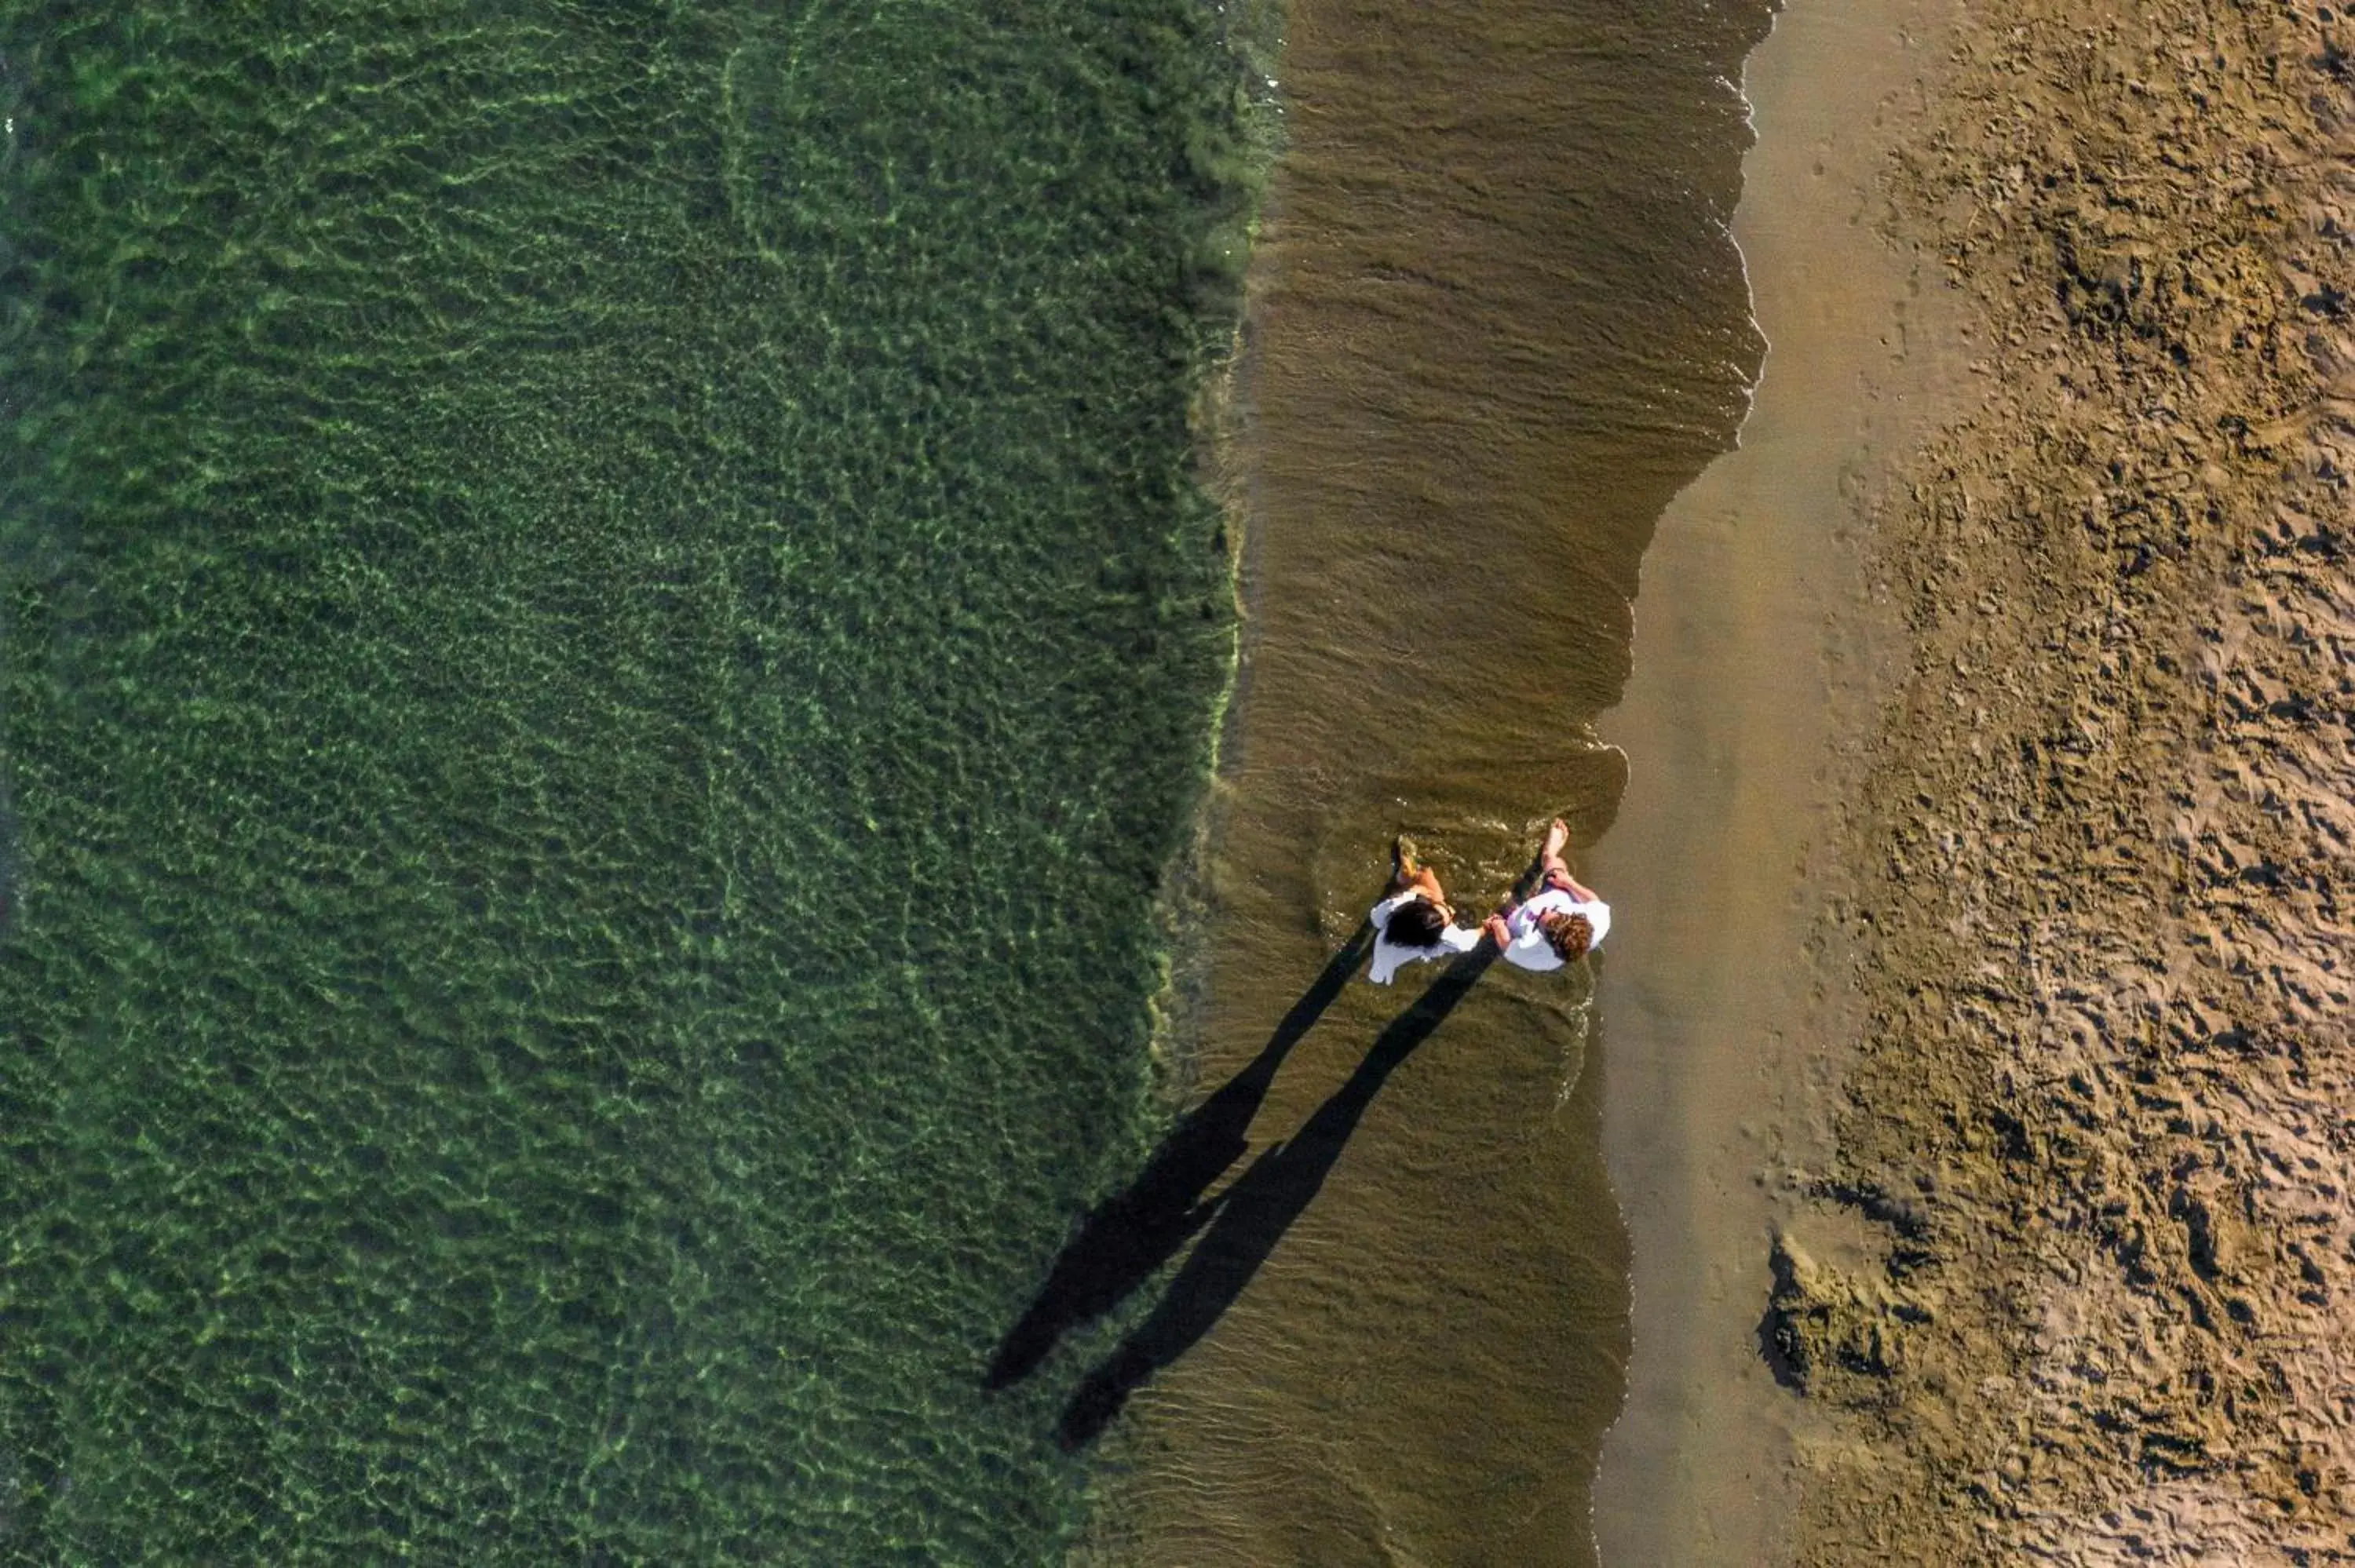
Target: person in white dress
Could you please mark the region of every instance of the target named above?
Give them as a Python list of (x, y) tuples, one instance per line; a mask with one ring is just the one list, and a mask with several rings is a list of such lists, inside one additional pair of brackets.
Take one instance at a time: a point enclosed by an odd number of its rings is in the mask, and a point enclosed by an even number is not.
[(1450, 958), (1476, 948), (1482, 934), (1476, 927), (1455, 926), (1452, 908), (1434, 873), (1416, 861), (1411, 845), (1401, 837), (1393, 845), (1394, 876), (1388, 895), (1370, 910), (1369, 917), (1377, 936), (1369, 978), (1373, 983), (1391, 984), (1397, 970), (1407, 963)]
[(1540, 889), (1524, 904), (1509, 904), (1484, 923), (1483, 932), (1497, 943), (1505, 959), (1529, 970), (1557, 970), (1600, 945), (1611, 925), (1610, 906), (1572, 875), (1561, 854), (1569, 835), (1565, 823), (1558, 818), (1551, 822), (1540, 853)]

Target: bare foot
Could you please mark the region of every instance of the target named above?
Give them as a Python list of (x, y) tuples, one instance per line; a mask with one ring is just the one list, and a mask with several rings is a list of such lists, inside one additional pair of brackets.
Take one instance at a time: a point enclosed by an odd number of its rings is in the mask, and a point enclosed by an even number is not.
[(1540, 860), (1550, 860), (1560, 856), (1568, 840), (1569, 831), (1564, 821), (1558, 818), (1551, 821), (1543, 843)]

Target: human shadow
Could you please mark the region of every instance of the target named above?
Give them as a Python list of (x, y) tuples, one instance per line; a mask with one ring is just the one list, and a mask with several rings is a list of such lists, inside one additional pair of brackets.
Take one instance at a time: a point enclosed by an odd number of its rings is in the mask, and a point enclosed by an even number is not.
[(1058, 1256), (1039, 1296), (998, 1345), (984, 1378), (985, 1387), (1002, 1389), (1029, 1377), (1065, 1334), (1111, 1311), (1137, 1289), (1209, 1222), (1220, 1202), (1203, 1203), (1202, 1194), (1248, 1148), (1247, 1132), (1284, 1059), (1337, 997), (1369, 952), (1374, 935), (1371, 924), (1363, 923), (1284, 1017), (1254, 1059), (1179, 1121), (1165, 1139), (1135, 1182), (1092, 1211)]
[(1305, 1121), (1292, 1139), (1263, 1152), (1212, 1205), (1210, 1223), (1148, 1317), (1088, 1376), (1063, 1411), (1056, 1436), (1067, 1452), (1095, 1440), (1138, 1388), (1202, 1339), (1237, 1298), (1317, 1193), (1365, 1113), (1389, 1077), (1437, 1028), (1497, 959), (1493, 946), (1485, 944), (1455, 960), (1413, 1005), (1384, 1029), (1349, 1078)]

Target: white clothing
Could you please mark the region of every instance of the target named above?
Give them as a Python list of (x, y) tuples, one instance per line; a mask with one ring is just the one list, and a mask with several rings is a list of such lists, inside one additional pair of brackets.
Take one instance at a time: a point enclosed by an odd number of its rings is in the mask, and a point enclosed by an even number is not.
[(1611, 925), (1609, 906), (1599, 900), (1582, 902), (1565, 890), (1549, 886), (1506, 917), (1512, 940), (1504, 947), (1502, 956), (1508, 961), (1531, 971), (1550, 971), (1565, 966), (1539, 923), (1540, 917), (1556, 912), (1583, 916), (1593, 927), (1589, 950), (1600, 946)]
[(1447, 924), (1435, 945), (1424, 948), (1391, 943), (1386, 931), (1391, 915), (1422, 895), (1410, 890), (1387, 898), (1374, 906), (1369, 916), (1377, 935), (1369, 977), (1373, 983), (1390, 985), (1397, 969), (1406, 963), (1430, 960), (1471, 951), (1482, 940), (1479, 929)]

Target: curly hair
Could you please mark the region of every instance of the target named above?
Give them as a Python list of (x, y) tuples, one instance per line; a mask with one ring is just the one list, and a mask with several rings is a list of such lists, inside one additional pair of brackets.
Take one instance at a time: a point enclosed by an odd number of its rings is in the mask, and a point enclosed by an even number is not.
[(1576, 960), (1590, 949), (1593, 939), (1593, 927), (1590, 919), (1582, 914), (1570, 914), (1557, 917), (1549, 917), (1540, 923), (1550, 947), (1565, 962)]
[(1417, 948), (1437, 946), (1448, 922), (1439, 908), (1426, 898), (1417, 897), (1397, 908), (1386, 922), (1384, 935), (1392, 944)]

